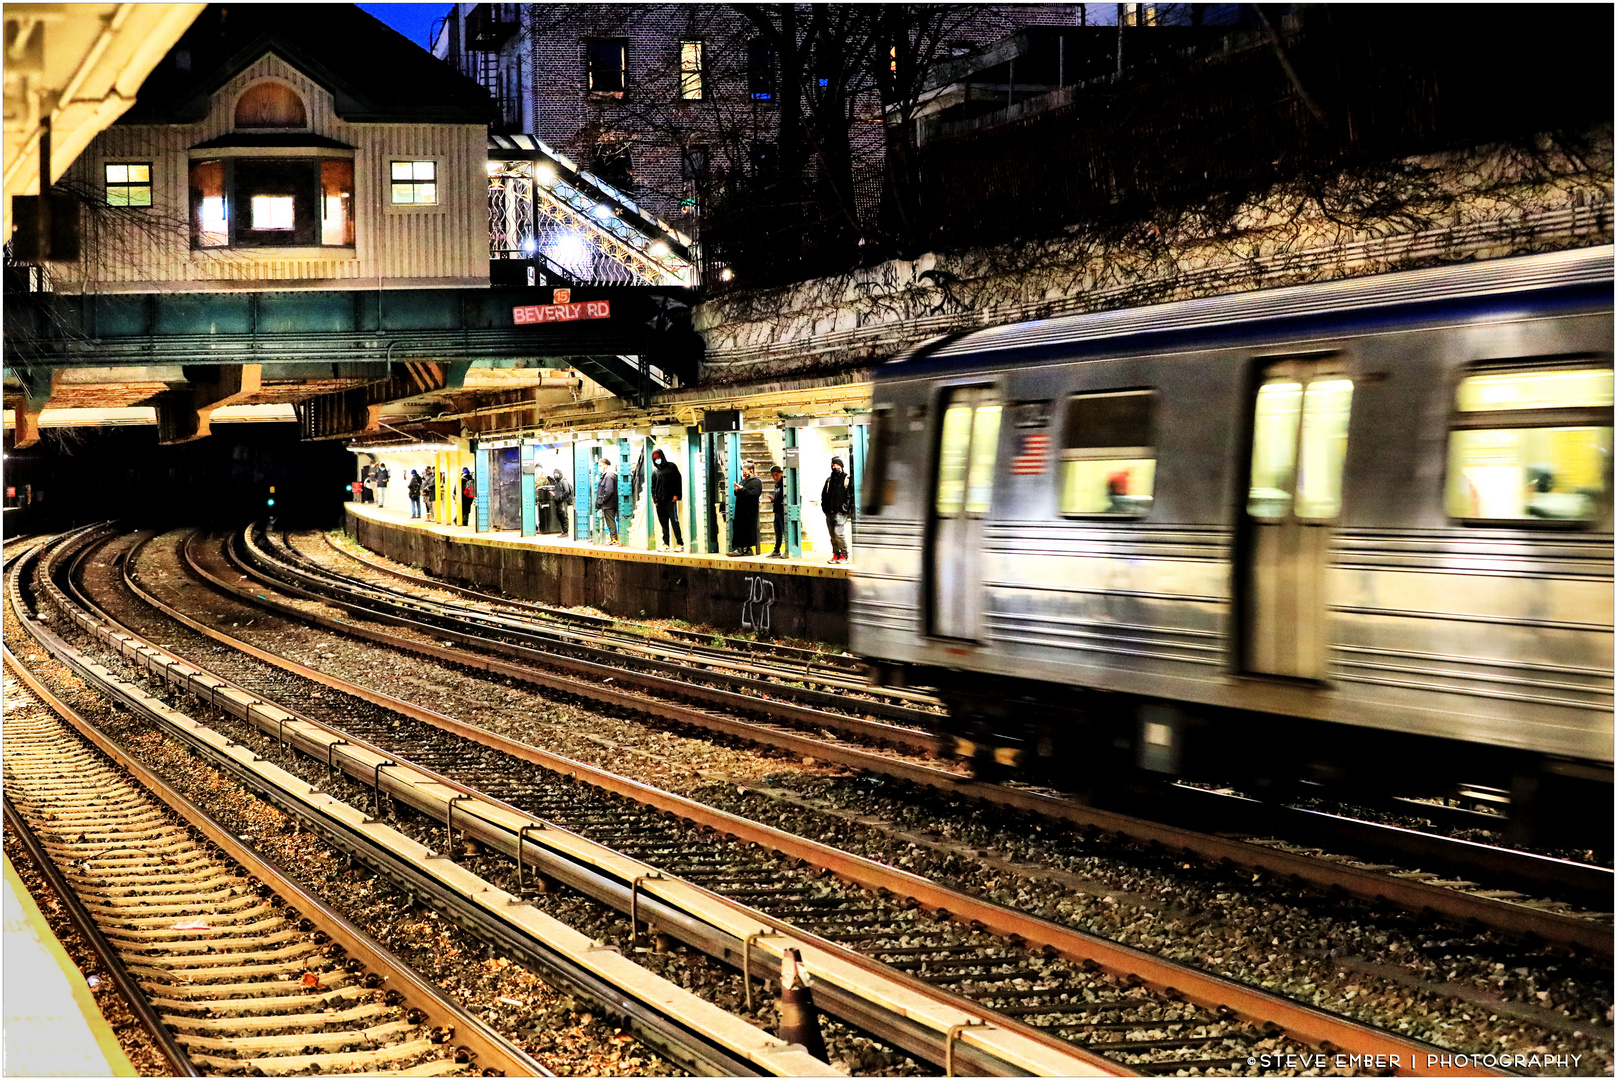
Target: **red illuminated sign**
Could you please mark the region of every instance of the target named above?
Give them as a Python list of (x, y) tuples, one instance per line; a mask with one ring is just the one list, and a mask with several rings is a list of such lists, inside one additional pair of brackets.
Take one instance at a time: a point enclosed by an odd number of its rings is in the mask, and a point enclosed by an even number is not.
[(602, 319), (611, 317), (609, 301), (602, 301), (513, 307), (513, 314), (516, 325), (591, 319)]

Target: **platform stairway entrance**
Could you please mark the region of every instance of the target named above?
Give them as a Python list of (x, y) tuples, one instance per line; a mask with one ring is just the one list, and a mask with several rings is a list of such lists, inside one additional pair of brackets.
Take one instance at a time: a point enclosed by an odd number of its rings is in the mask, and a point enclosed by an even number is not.
[(763, 431), (752, 430), (740, 432), (739, 450), (741, 461), (751, 464), (764, 486), (764, 498), (760, 500), (759, 521), (759, 552), (766, 554), (774, 550), (775, 539), (773, 506), (767, 499), (774, 486), (769, 471), (773, 465), (782, 464), (771, 450), (768, 439)]

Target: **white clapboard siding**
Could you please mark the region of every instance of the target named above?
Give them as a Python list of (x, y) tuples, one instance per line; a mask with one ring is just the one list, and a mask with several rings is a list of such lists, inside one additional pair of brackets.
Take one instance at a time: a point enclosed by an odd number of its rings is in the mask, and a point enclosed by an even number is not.
[[(335, 115), (331, 94), (274, 54), (266, 54), (214, 94), (209, 117), (192, 125), (115, 125), (99, 134), (63, 180), (103, 204), (104, 163), (150, 161), (153, 168), (153, 208), (107, 216), (93, 209), (83, 217), (86, 235), (79, 264), (58, 264), (55, 280), (59, 292), (204, 290), (228, 281), (233, 288), (371, 288), (487, 285), (488, 280), (487, 127), (469, 124), (371, 124), (346, 122)], [(355, 147), (356, 246), (303, 257), (278, 257), (263, 251), (190, 251), (188, 186), (190, 147), (232, 133), (236, 99), (254, 82), (266, 78), (285, 81), (303, 97), (311, 132)], [(387, 207), (389, 161), (406, 158), (438, 161), (438, 207), (397, 211)]]

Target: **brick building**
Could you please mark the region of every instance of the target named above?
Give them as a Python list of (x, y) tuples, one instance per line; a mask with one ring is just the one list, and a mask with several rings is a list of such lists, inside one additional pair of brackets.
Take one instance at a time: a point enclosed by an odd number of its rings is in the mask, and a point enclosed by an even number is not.
[[(629, 192), (647, 209), (685, 229), (723, 176), (771, 169), (781, 121), (780, 104), (791, 92), (767, 36), (734, 6), (717, 4), (460, 4), (448, 10), (432, 50), (484, 84), (500, 105), (503, 130), (531, 132), (605, 180)], [(1082, 5), (985, 5), (960, 8), (942, 48), (944, 56), (965, 54), (1024, 26), (1078, 24)], [(851, 143), (870, 208), (879, 199), (883, 150), (882, 103), (867, 90), (852, 100)]]

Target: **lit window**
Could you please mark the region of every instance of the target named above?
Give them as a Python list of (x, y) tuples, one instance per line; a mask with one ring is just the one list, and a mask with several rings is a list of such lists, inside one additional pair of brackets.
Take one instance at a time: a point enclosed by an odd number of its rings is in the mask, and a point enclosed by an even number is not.
[(585, 42), (586, 62), (586, 86), (591, 93), (609, 94), (621, 97), (626, 89), (626, 64), (627, 42), (623, 39), (590, 39)]
[(956, 517), (963, 509), (967, 514), (984, 515), (990, 508), (1002, 408), (988, 389), (963, 389), (955, 392), (945, 408), (939, 447), (935, 509), (937, 516), (944, 518)]
[(689, 40), (680, 42), (680, 82), (679, 95), (681, 100), (701, 100), (704, 96), (703, 73), (703, 42), (699, 40)]
[(322, 198), (321, 242), (325, 246), (348, 246), (354, 244), (353, 185), (353, 160), (325, 160), (320, 163)]
[(1613, 372), (1602, 368), (1542, 369), (1480, 373), (1463, 378), (1457, 392), (1457, 412), (1450, 435), (1447, 500), (1449, 514), (1458, 519), (1515, 521), (1576, 521), (1592, 519), (1610, 487), (1613, 413)]
[(391, 165), (391, 202), (396, 205), (437, 205), (435, 161), (393, 161)]
[(1336, 377), (1313, 378), (1305, 382), (1298, 376), (1283, 373), (1270, 378), (1257, 392), (1247, 512), (1258, 520), (1278, 522), (1294, 512), (1298, 520), (1326, 521), (1336, 517), (1341, 507), (1341, 489), (1353, 387), (1351, 379)]
[(109, 164), (105, 165), (106, 195), (107, 205), (123, 207), (148, 207), (152, 205), (151, 167), (149, 163), (130, 163), (126, 164)]
[(295, 198), (291, 196), (276, 196), (256, 195), (251, 197), (251, 229), (258, 230), (290, 231), (295, 228)]
[(1144, 515), (1152, 508), (1156, 459), (1153, 434), (1154, 393), (1148, 389), (1075, 395), (1068, 400), (1060, 476), (1060, 513), (1067, 515)]

